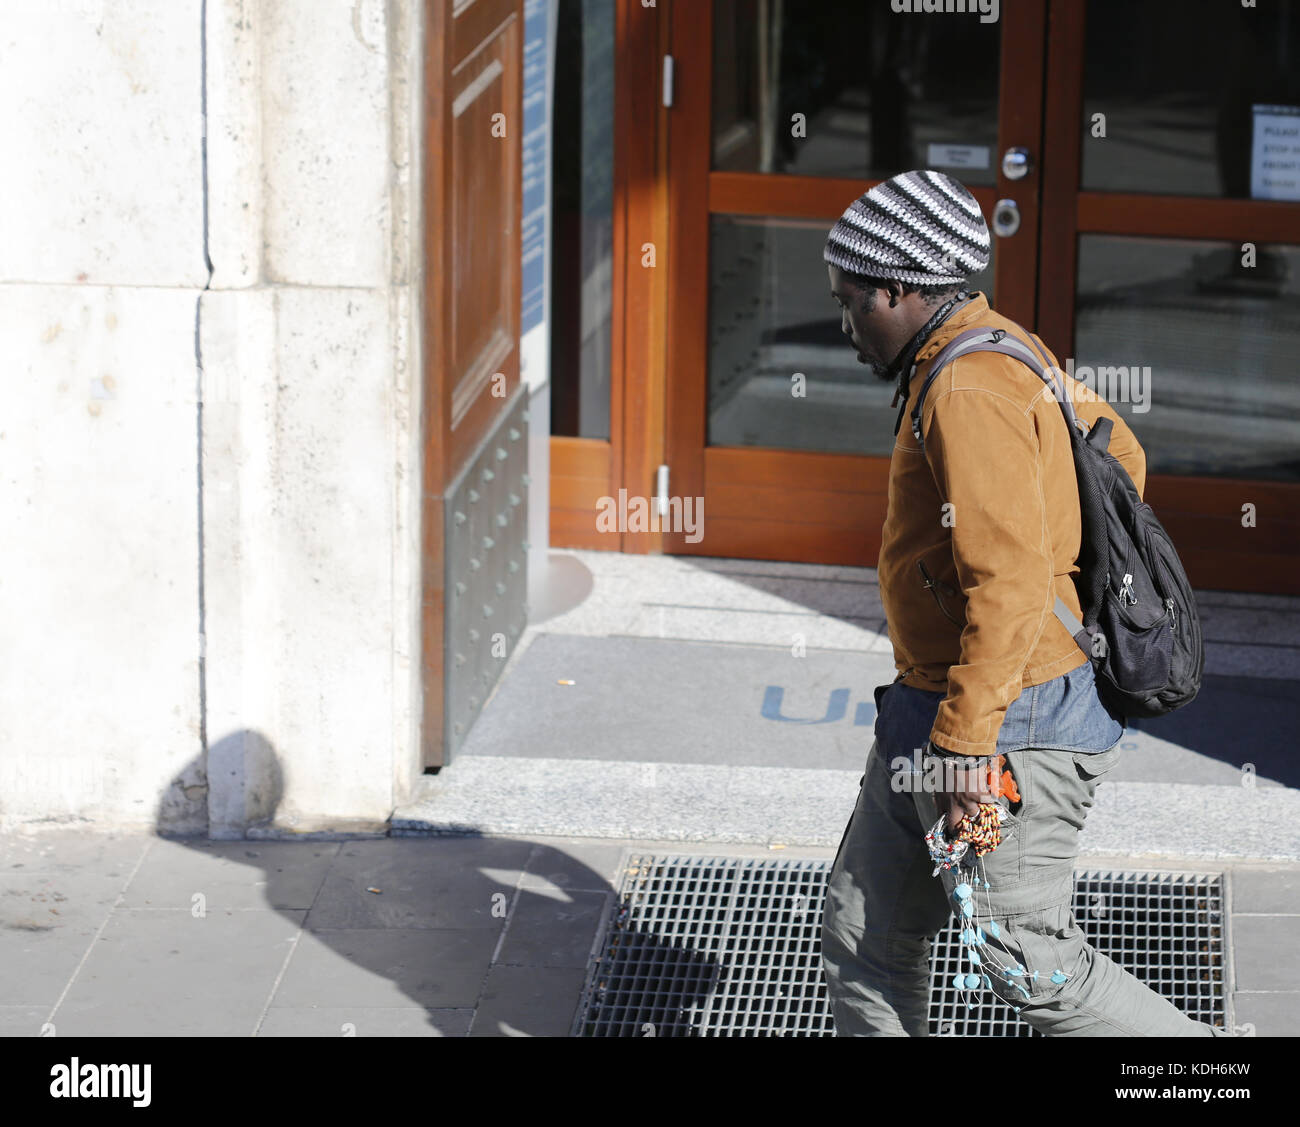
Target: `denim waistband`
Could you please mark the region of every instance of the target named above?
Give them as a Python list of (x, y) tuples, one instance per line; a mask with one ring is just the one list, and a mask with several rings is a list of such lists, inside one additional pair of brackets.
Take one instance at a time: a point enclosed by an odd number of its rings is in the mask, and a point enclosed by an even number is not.
[[(1042, 684), (1026, 687), (1008, 707), (996, 743), (998, 753), (1035, 748), (1049, 748), (1073, 752), (1099, 753), (1114, 747), (1124, 735), (1125, 725), (1108, 711), (1097, 692), (1094, 669), (1089, 661), (1075, 669)], [(944, 693), (917, 689), (898, 681), (875, 690), (878, 708), (875, 733), (890, 756), (910, 755), (928, 741)]]

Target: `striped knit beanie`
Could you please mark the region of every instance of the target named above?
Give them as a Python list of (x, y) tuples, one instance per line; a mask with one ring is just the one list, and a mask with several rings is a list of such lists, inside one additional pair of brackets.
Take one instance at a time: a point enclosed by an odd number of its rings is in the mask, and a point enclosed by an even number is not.
[(916, 285), (959, 284), (986, 267), (990, 257), (990, 236), (977, 202), (963, 185), (943, 173), (927, 170), (905, 172), (874, 186), (851, 204), (832, 228), (824, 250), (824, 260), (847, 272)]

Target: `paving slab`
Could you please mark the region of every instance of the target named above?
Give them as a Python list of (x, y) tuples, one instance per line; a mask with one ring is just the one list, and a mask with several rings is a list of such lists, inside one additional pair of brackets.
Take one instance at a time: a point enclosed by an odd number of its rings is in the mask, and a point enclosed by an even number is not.
[(1233, 995), (1234, 1024), (1240, 1035), (1279, 1037), (1295, 1037), (1300, 1034), (1300, 993), (1264, 993), (1238, 992)]
[(470, 1033), (470, 1037), (501, 1036), (564, 1037), (569, 1035), (585, 981), (585, 970), (576, 968), (496, 965), (492, 968), (478, 1006)]
[(278, 1007), (270, 1009), (257, 1032), (258, 1037), (466, 1037), (474, 1012), (471, 1008), (449, 1009), (431, 1009), (413, 1007)]
[(38, 1006), (22, 1006), (0, 1005), (0, 1037), (40, 1036), (50, 1010), (50, 1005)]
[(1240, 915), (1233, 913), (1230, 923), (1235, 964), (1235, 988), (1242, 991), (1300, 992), (1300, 966), (1297, 962), (1296, 924), (1300, 921), (1296, 916), (1257, 915)]
[(97, 934), (110, 919), (125, 875), (52, 866), (39, 871), (0, 869), (0, 1004), (53, 1006)]
[(496, 964), (513, 965), (586, 968), (599, 928), (614, 895), (611, 890), (604, 892), (571, 891), (567, 903), (524, 890), (510, 914), (510, 921)]
[(310, 910), (327, 873), (340, 848), (340, 842), (311, 842), (305, 849), (302, 843), (251, 841), (212, 841), (204, 839), (159, 839), (149, 850), (124, 892), (124, 908), (189, 909), (194, 895), (202, 893), (209, 910), (265, 908)]
[(1291, 867), (1270, 867), (1252, 868), (1238, 867), (1233, 870), (1231, 894), (1232, 911), (1236, 913), (1289, 914), (1300, 915), (1300, 872)]
[(884, 615), (851, 614), (831, 616), (798, 609), (775, 611), (751, 611), (687, 606), (669, 603), (646, 603), (639, 608), (622, 633), (642, 638), (689, 640), (698, 643), (715, 643), (722, 637), (730, 644), (742, 644), (781, 652), (795, 649), (837, 651), (842, 654), (889, 654)]
[(1210, 673), (1233, 673), (1261, 679), (1278, 678), (1293, 681), (1300, 679), (1300, 649), (1293, 644), (1261, 643), (1220, 643), (1207, 638), (1204, 643), (1205, 657), (1205, 670)]
[(335, 859), (306, 921), (310, 930), (378, 928), (501, 928), (502, 905), (510, 902), (532, 850), (531, 842), (467, 839), (413, 842), (390, 839), (346, 844)]
[(188, 911), (117, 909), (90, 951), (53, 1018), (59, 1036), (249, 1036), (253, 1031), (302, 924), (303, 912), (221, 910), (197, 918)]
[(276, 990), (270, 1009), (301, 1008), (316, 1005), (345, 1008), (389, 1007), (464, 1008), (477, 1004), (498, 937), (481, 929), (367, 928), (317, 930), (302, 936)]
[(582, 838), (553, 838), (551, 843), (535, 843), (520, 884), (520, 888), (534, 891), (549, 890), (568, 890), (605, 891), (613, 886), (621, 870), (624, 847), (621, 843), (601, 843)]
[(62, 829), (36, 831), (22, 830), (0, 833), (0, 872), (93, 872), (111, 880), (119, 880), (122, 888), (137, 864), (156, 840), (151, 834)]

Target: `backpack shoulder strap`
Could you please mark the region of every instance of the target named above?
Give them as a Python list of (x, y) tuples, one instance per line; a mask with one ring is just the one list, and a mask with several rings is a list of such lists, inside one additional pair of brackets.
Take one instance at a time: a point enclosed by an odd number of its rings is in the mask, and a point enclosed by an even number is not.
[[(1032, 370), (1047, 385), (1051, 387), (1069, 427), (1076, 430), (1080, 426), (1070, 398), (1053, 365), (1048, 364), (1044, 355), (1039, 350), (1042, 344), (1031, 334), (1026, 333), (1035, 344), (1032, 348), (1003, 329), (972, 329), (958, 335), (937, 354), (920, 389), (911, 417), (913, 435), (924, 450), (921, 420), (924, 401), (930, 385), (945, 367), (960, 356), (979, 351), (996, 352), (1019, 360)], [(1083, 624), (1075, 617), (1061, 598), (1056, 596), (1053, 611), (1087, 657), (1091, 658), (1091, 636)]]
[(1003, 329), (972, 329), (958, 335), (939, 352), (932, 363), (919, 392), (916, 404), (911, 415), (912, 432), (919, 444), (924, 448), (921, 420), (924, 401), (931, 384), (944, 367), (959, 357), (977, 351), (995, 352), (1019, 360), (1032, 370), (1053, 392), (1070, 428), (1078, 429), (1080, 425), (1071, 400), (1054, 366), (1049, 364), (1037, 351)]
[(998, 343), (1005, 335), (1005, 331), (978, 328), (963, 331), (941, 349), (932, 362), (926, 377), (919, 391), (917, 401), (911, 414), (911, 427), (913, 435), (923, 448), (924, 441), (921, 431), (921, 416), (924, 402), (930, 386), (946, 365), (965, 353), (982, 350), (989, 345)]

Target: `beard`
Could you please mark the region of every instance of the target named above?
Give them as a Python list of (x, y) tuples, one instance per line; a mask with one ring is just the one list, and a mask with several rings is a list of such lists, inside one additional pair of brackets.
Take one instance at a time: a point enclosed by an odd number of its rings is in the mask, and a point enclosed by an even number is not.
[(862, 352), (856, 352), (858, 362), (868, 367), (876, 378), (883, 382), (893, 381), (894, 376), (891, 366), (881, 364), (869, 359)]

